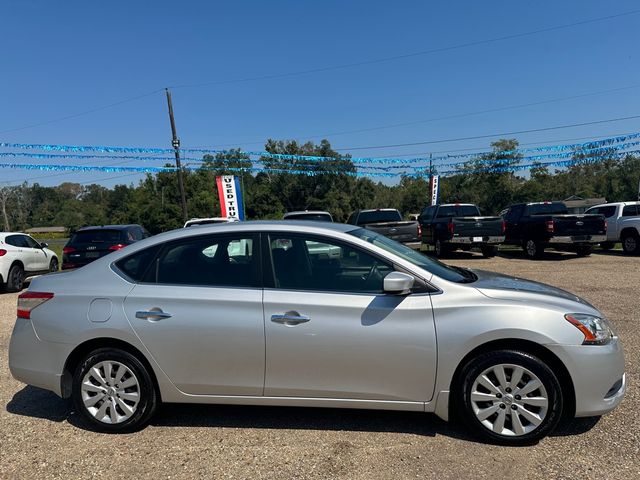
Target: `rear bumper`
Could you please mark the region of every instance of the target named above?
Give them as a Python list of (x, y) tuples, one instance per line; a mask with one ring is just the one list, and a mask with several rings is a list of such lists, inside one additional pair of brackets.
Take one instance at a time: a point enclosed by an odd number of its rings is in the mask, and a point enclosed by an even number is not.
[(622, 400), (626, 391), (626, 376), (624, 370), (624, 358), (621, 344), (618, 338), (614, 338), (608, 345), (582, 345), (578, 346), (556, 345), (546, 345), (549, 349), (560, 358), (568, 370), (572, 380), (575, 393), (577, 417), (596, 416), (611, 412)]
[(17, 318), (12, 334), (9, 349), (9, 368), (12, 375), (15, 379), (27, 384), (49, 390), (61, 396), (61, 379), (65, 363), (71, 349), (70, 345), (58, 343), (41, 341), (36, 334), (31, 320)]
[(448, 243), (454, 244), (475, 245), (490, 244), (494, 245), (504, 243), (506, 237), (502, 236), (478, 236), (476, 237), (472, 236), (470, 237), (454, 237), (447, 242)]
[(547, 242), (550, 244), (578, 245), (583, 244), (591, 244), (603, 242), (607, 241), (607, 235), (585, 235), (583, 236), (561, 236), (553, 237)]

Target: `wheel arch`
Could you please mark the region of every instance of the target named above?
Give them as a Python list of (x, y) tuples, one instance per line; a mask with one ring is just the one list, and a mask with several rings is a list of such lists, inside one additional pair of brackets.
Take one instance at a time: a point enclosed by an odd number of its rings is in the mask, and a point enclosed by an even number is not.
[(88, 340), (78, 345), (69, 355), (65, 363), (61, 379), (61, 392), (63, 398), (69, 398), (72, 393), (73, 376), (75, 371), (79, 364), (85, 356), (96, 349), (105, 348), (116, 348), (127, 352), (136, 357), (146, 367), (154, 385), (158, 397), (161, 402), (161, 392), (157, 378), (154, 370), (144, 354), (136, 347), (122, 340), (105, 337)]
[(452, 377), (450, 386), (449, 407), (450, 412), (457, 416), (457, 412), (455, 412), (455, 398), (460, 389), (462, 378), (462, 372), (466, 364), (474, 358), (482, 354), (498, 350), (519, 350), (535, 356), (546, 363), (558, 378), (563, 393), (564, 403), (562, 415), (565, 417), (570, 418), (574, 416), (576, 407), (575, 390), (573, 382), (568, 370), (562, 361), (552, 352), (540, 344), (528, 340), (513, 338), (511, 339), (501, 339), (495, 340), (479, 345), (469, 352), (459, 363)]
[(622, 238), (627, 235), (631, 235), (636, 237), (640, 236), (640, 234), (637, 228), (635, 227), (626, 227), (622, 229), (620, 234), (620, 238)]

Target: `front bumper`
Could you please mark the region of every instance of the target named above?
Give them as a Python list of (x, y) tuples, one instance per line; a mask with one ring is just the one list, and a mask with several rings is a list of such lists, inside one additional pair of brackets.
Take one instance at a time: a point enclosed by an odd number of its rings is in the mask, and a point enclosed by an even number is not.
[(450, 239), (448, 243), (457, 244), (473, 245), (490, 244), (500, 244), (505, 242), (505, 236), (487, 236), (455, 237)]
[(41, 341), (37, 336), (31, 321), (18, 318), (13, 329), (9, 349), (9, 366), (11, 374), (15, 379), (27, 384), (49, 390), (61, 396), (61, 379), (65, 363), (71, 349), (71, 345), (52, 342)]
[(550, 238), (548, 244), (564, 244), (568, 245), (573, 244), (577, 245), (584, 244), (590, 244), (603, 242), (607, 241), (607, 235), (583, 235), (581, 236), (559, 236)]
[(574, 386), (576, 405), (575, 415), (579, 417), (596, 416), (611, 412), (622, 400), (626, 391), (626, 376), (624, 370), (624, 357), (622, 347), (619, 340), (616, 336), (608, 345), (582, 345), (578, 346), (560, 345), (547, 345), (548, 349), (558, 356), (568, 370)]

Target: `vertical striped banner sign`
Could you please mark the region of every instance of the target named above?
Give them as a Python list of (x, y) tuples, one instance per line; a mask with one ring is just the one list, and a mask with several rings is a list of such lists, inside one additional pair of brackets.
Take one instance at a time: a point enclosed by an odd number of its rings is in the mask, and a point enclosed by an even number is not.
[(240, 220), (244, 220), (244, 212), (242, 195), (239, 178), (235, 176), (217, 176), (216, 181), (221, 211), (221, 216), (231, 219)]
[(432, 175), (430, 181), (430, 205), (437, 205), (438, 201), (439, 191), (439, 176), (437, 175)]

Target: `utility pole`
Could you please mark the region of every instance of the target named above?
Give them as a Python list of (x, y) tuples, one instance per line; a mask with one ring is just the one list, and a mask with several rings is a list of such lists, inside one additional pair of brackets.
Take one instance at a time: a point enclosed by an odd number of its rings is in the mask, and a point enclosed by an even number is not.
[(181, 199), (181, 206), (183, 218), (183, 222), (187, 222), (188, 218), (187, 206), (183, 180), (182, 170), (180, 158), (180, 141), (177, 136), (172, 104), (171, 94), (168, 88), (166, 88), (166, 94), (170, 121), (172, 133), (172, 145), (174, 149), (176, 162), (178, 183), (179, 191)]

